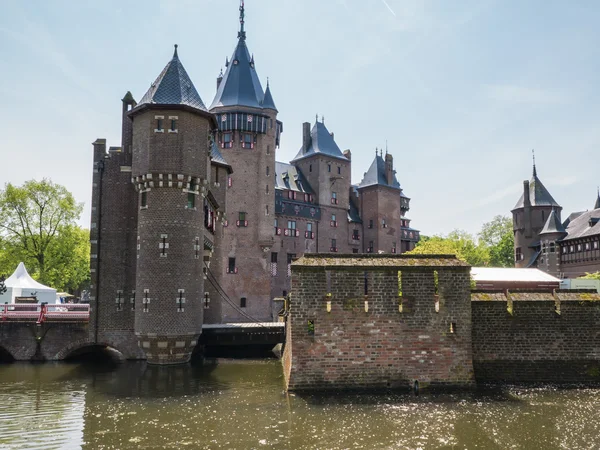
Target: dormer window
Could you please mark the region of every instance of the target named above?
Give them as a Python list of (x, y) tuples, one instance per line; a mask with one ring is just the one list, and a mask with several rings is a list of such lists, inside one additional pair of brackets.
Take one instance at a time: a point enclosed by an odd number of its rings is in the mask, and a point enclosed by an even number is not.
[(233, 141), (232, 140), (232, 133), (230, 132), (226, 133), (223, 133), (222, 140), (222, 148), (232, 148)]

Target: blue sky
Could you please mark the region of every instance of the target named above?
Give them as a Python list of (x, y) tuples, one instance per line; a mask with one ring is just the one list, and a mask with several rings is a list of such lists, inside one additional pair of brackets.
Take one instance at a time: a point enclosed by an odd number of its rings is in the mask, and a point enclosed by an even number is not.
[[(264, 88), (267, 76), (285, 128), (277, 159), (288, 162), (301, 146), (301, 123), (322, 115), (341, 148), (353, 151), (353, 182), (358, 183), (374, 157), (376, 147), (384, 147), (387, 140), (402, 187), (412, 199), (410, 217), (423, 234), (447, 233), (456, 228), (475, 232), (496, 214), (508, 214), (520, 195), (523, 180), (531, 176), (531, 149), (536, 148), (539, 176), (566, 213), (592, 208), (600, 178), (600, 93), (598, 78), (600, 66), (600, 3), (593, 1), (383, 0), (246, 0), (247, 41)], [(139, 100), (171, 57), (174, 43), (179, 44), (179, 56), (205, 103), (210, 104), (215, 93), (215, 77), (235, 46), (238, 24), (238, 0), (151, 0), (137, 1), (3, 0), (0, 18), (0, 150), (2, 158), (0, 185), (47, 177), (68, 187), (86, 207), (81, 223), (89, 227), (92, 154), (91, 141), (104, 136), (110, 145), (120, 145), (120, 100), (128, 89)]]

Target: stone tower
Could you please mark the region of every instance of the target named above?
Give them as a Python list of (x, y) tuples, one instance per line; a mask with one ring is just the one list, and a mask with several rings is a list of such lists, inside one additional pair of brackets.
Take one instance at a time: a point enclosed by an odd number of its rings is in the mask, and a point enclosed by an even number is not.
[(525, 180), (523, 183), (523, 194), (511, 212), (513, 215), (513, 228), (515, 235), (515, 266), (521, 268), (530, 266), (533, 259), (537, 255), (540, 250), (539, 245), (539, 235), (553, 210), (554, 210), (559, 222), (562, 208), (553, 198), (538, 177), (534, 159), (533, 170), (533, 175), (530, 181)]
[(538, 261), (538, 268), (554, 276), (559, 277), (561, 272), (560, 267), (560, 248), (559, 241), (563, 239), (567, 234), (565, 229), (560, 220), (559, 216), (554, 209), (552, 209), (547, 221), (539, 235), (541, 250), (541, 255)]
[(230, 59), (226, 63), (226, 71), (217, 78), (217, 92), (209, 111), (216, 117), (218, 129), (216, 143), (224, 157), (231, 165), (233, 172), (227, 179), (227, 218), (223, 232), (221, 260), (216, 266), (220, 272), (214, 276), (224, 293), (217, 301), (222, 303), (222, 322), (248, 321), (250, 317), (262, 320), (271, 320), (273, 313), (271, 303), (270, 277), (268, 265), (274, 240), (273, 226), (274, 207), (275, 154), (283, 124), (277, 120), (277, 111), (269, 85), (263, 90), (255, 66), (255, 62), (247, 47), (244, 25), (244, 6), (242, 1), (240, 8), (240, 27), (237, 44)]
[(209, 113), (179, 59), (176, 45), (174, 55), (136, 107), (129, 112), (133, 129), (132, 151), (133, 155), (132, 180), (138, 193), (137, 258), (135, 297), (135, 333), (149, 363), (162, 364), (182, 363), (188, 361), (202, 329), (204, 288), (203, 271), (203, 249), (206, 224), (203, 205), (210, 179), (211, 132), (217, 127), (213, 116)]

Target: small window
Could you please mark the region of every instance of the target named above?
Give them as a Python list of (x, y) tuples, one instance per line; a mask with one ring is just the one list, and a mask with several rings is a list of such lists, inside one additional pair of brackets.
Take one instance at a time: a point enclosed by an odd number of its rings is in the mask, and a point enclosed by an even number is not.
[(265, 189), (266, 194), (269, 194), (269, 185), (266, 185), (266, 191)]
[(357, 252), (358, 254), (358, 249), (357, 248), (353, 248), (352, 251), (352, 253), (356, 254)]
[(147, 191), (143, 191), (142, 193), (141, 191), (141, 195), (140, 206), (144, 208), (145, 208), (148, 206), (147, 203)]
[(336, 215), (334, 214), (332, 214), (331, 219), (334, 223), (336, 220)]
[(235, 273), (236, 267), (236, 259), (231, 257), (228, 260), (228, 273)]
[(358, 229), (354, 229), (353, 231), (352, 238), (353, 240), (357, 240), (361, 239), (359, 237), (359, 231)]
[(163, 119), (159, 118), (157, 118), (156, 121), (156, 129), (160, 131), (164, 130), (163, 129)]
[(338, 175), (341, 174), (341, 167), (338, 167), (337, 169)]
[(171, 119), (171, 126), (170, 131), (176, 131), (177, 129), (177, 120), (175, 119)]
[(332, 197), (331, 202), (332, 204), (336, 204), (338, 203), (337, 194), (336, 192), (332, 192)]
[(247, 304), (247, 298), (245, 297), (241, 297), (240, 300), (240, 307), (242, 308), (246, 308)]
[(266, 166), (266, 176), (269, 176), (270, 172), (269, 166)]
[(331, 172), (331, 164), (328, 164), (328, 172)]
[(283, 290), (283, 297), (287, 297), (287, 291), (285, 290)]
[(296, 221), (288, 221), (288, 229), (295, 230), (296, 228)]
[(187, 206), (188, 209), (192, 209), (195, 208), (195, 194), (191, 193), (188, 193)]
[(230, 133), (223, 133), (223, 137), (222, 146), (224, 148), (232, 148), (232, 142), (233, 144), (232, 137), (232, 133), (228, 132)]
[(274, 227), (277, 228), (278, 228), (279, 224), (278, 226), (278, 219), (274, 219)]
[(369, 253), (373, 253), (374, 247), (374, 243), (373, 241), (369, 241), (369, 245), (367, 250), (368, 250)]
[(267, 215), (268, 217), (269, 213), (269, 207), (267, 204), (265, 207), (265, 215)]
[(313, 224), (309, 222), (308, 224), (307, 222), (307, 230), (308, 232), (312, 232), (313, 228), (312, 226)]
[(382, 228), (386, 228), (387, 227), (386, 220), (384, 219), (382, 219)]
[(520, 261), (524, 259), (523, 258), (522, 249), (519, 247), (515, 249), (515, 259), (516, 261)]
[(599, 247), (599, 242), (597, 241), (596, 240), (593, 244), (593, 248), (596, 249), (600, 248)]
[(275, 263), (275, 265), (278, 261), (278, 253), (274, 252), (272, 252), (271, 255), (271, 263)]
[(331, 246), (333, 250), (334, 248), (334, 252), (337, 248), (337, 240), (335, 239), (331, 239)]
[(369, 220), (369, 223), (368, 228), (372, 229), (373, 227), (373, 220), (371, 220), (373, 219)]
[(245, 221), (246, 219), (246, 212), (239, 212), (239, 220), (241, 221)]
[(310, 164), (309, 167), (309, 172), (312, 172), (312, 164)]
[(253, 148), (253, 138), (252, 134), (248, 133), (246, 133), (244, 134), (243, 143), (243, 148)]

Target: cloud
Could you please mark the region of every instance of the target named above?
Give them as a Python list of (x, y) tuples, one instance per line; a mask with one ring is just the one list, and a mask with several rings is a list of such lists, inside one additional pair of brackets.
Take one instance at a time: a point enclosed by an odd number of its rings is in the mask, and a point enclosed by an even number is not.
[(560, 93), (537, 88), (508, 84), (497, 84), (495, 85), (485, 85), (484, 91), (486, 96), (491, 99), (496, 101), (505, 103), (538, 104), (556, 104), (568, 102), (568, 97)]

